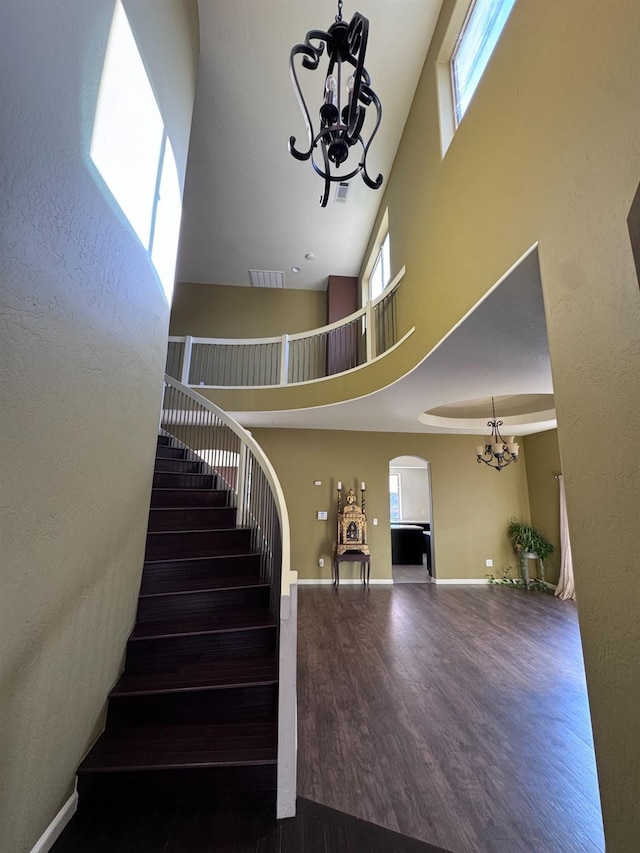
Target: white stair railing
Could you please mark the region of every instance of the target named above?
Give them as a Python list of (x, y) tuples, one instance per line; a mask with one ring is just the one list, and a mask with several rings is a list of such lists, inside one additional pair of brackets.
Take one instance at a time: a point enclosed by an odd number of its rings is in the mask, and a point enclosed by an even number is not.
[(278, 712), (277, 809), (277, 818), (295, 816), (296, 786), (296, 701), (297, 587), (297, 573), (290, 568), (290, 535), (288, 515), (283, 491), (272, 465), (250, 433), (217, 406), (167, 374), (165, 381), (159, 428), (190, 450), (191, 457), (202, 459), (214, 475), (214, 487), (222, 482), (231, 490), (238, 515), (238, 525), (251, 528), (252, 548), (261, 553), (261, 575), (271, 588), (270, 607), (278, 625), (279, 673)]

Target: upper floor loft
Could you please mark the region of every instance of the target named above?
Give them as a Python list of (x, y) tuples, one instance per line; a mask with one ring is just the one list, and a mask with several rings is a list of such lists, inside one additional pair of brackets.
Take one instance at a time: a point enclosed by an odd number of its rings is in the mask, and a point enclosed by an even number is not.
[[(167, 360), (167, 373), (185, 384), (202, 390), (279, 389), (283, 386), (297, 386), (321, 382), (370, 366), (402, 345), (416, 329), (399, 324), (398, 311), (400, 285), (405, 272), (404, 268), (377, 298), (367, 301), (363, 307), (351, 310), (357, 303), (358, 279), (349, 277), (330, 276), (326, 296), (327, 319), (334, 320), (320, 327), (294, 332), (284, 331), (277, 335), (254, 337), (218, 337), (189, 334), (169, 335)], [(296, 317), (291, 311), (296, 300), (287, 300), (289, 312), (277, 312), (277, 326), (304, 323), (305, 318), (301, 311)], [(250, 308), (243, 298), (247, 289), (235, 288), (235, 294), (241, 313)], [(194, 325), (193, 309), (199, 309), (192, 305), (189, 318), (180, 320), (185, 332)], [(210, 287), (208, 297), (214, 302), (221, 288)], [(269, 327), (269, 318), (262, 316), (263, 330)], [(314, 300), (315, 294), (307, 293), (307, 303)], [(304, 295), (298, 291), (297, 299)]]

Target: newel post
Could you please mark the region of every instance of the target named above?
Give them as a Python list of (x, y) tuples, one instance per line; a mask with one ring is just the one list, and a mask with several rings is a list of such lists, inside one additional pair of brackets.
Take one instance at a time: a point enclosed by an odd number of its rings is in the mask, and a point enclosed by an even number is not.
[(185, 339), (181, 374), (180, 381), (185, 385), (189, 386), (189, 378), (192, 353), (193, 337), (191, 336), (186, 336)]
[(282, 335), (280, 358), (280, 363), (279, 384), (282, 385), (288, 384), (289, 349), (289, 337), (286, 333)]
[(367, 362), (372, 361), (376, 355), (373, 305), (372, 301), (368, 301), (366, 305), (366, 322), (366, 358)]

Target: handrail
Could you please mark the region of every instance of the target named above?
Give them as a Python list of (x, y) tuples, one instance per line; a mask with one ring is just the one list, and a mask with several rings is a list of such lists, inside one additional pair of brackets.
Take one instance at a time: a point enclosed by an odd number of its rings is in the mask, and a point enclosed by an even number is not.
[(190, 336), (170, 336), (166, 371), (192, 387), (204, 386), (226, 388), (273, 387), (317, 381), (364, 366), (395, 347), (399, 341), (396, 316), (396, 291), (406, 272), (404, 266), (393, 280), (377, 298), (351, 314), (335, 322), (309, 331), (258, 338), (213, 338)]
[[(275, 570), (279, 570), (279, 587), (276, 601), (272, 601), (272, 608), (279, 620), (278, 760), (277, 765), (277, 818), (283, 818), (295, 815), (296, 777), (296, 650), (297, 628), (297, 574), (290, 566), (290, 526), (284, 493), (275, 470), (265, 453), (248, 431), (216, 405), (166, 373), (160, 427), (167, 433), (172, 435), (186, 447), (190, 445), (182, 440), (183, 433), (198, 438), (201, 432), (205, 437), (200, 446), (215, 442), (216, 447), (204, 447), (210, 459), (204, 458), (209, 467), (230, 484), (237, 497), (238, 516), (252, 519), (255, 531), (263, 545), (279, 565), (271, 567), (270, 580), (273, 588)], [(264, 511), (265, 504), (264, 481), (256, 476), (253, 461), (259, 466), (268, 486), (278, 519), (278, 528), (268, 529), (268, 520), (273, 514), (273, 509)], [(237, 438), (238, 444), (231, 444), (220, 435), (225, 427)], [(190, 447), (191, 452), (202, 458), (195, 447)]]

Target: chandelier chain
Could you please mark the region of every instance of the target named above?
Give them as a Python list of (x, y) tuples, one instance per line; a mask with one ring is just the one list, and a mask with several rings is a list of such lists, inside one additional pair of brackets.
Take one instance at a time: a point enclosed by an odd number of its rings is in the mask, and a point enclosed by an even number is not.
[(338, 0), (338, 13), (335, 18), (336, 22), (338, 22), (342, 21), (343, 0)]

